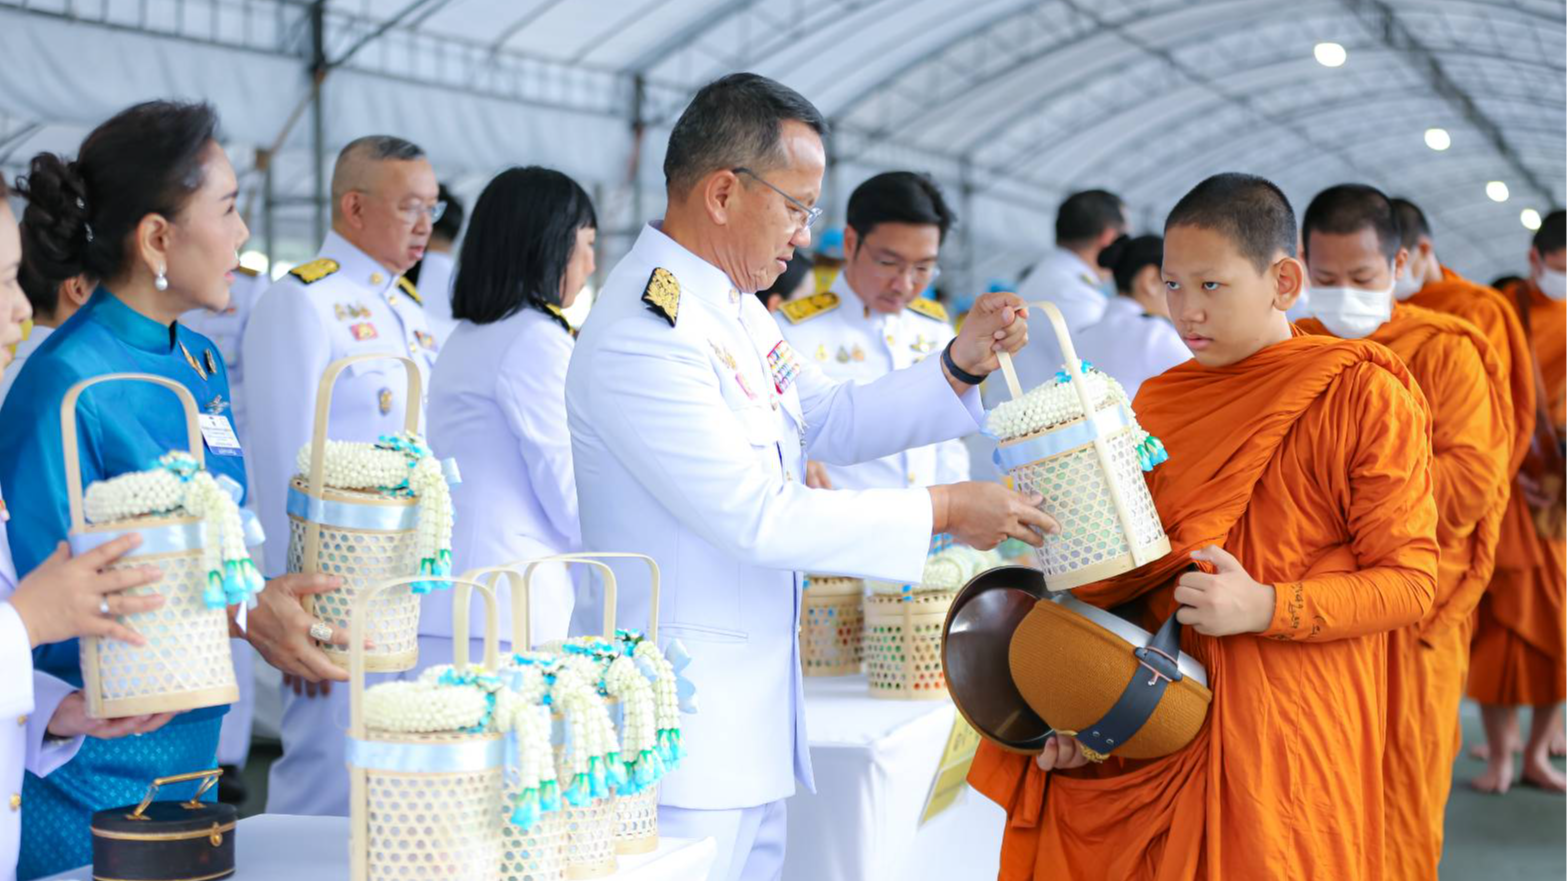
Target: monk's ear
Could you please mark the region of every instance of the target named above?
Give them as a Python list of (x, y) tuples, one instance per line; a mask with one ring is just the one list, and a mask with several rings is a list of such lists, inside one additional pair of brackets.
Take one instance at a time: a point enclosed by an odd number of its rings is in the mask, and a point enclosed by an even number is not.
[(1398, 278), (1410, 265), (1410, 252), (1405, 248), (1401, 247), (1395, 255), (1393, 263), (1393, 278)]
[(1286, 257), (1274, 264), (1270, 271), (1275, 287), (1273, 307), (1281, 312), (1286, 312), (1296, 303), (1304, 289), (1306, 276), (1304, 264), (1296, 258)]

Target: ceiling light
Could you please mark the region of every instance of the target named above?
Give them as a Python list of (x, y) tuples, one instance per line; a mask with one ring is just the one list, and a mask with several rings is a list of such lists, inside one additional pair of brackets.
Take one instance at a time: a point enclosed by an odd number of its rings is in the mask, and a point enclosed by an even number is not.
[(1451, 137), (1445, 129), (1433, 127), (1426, 130), (1424, 136), (1426, 146), (1435, 151), (1443, 151), (1451, 147)]
[(1486, 194), (1492, 200), (1499, 203), (1507, 201), (1510, 195), (1509, 189), (1505, 182), (1499, 181), (1491, 181), (1486, 184)]
[(1532, 231), (1536, 231), (1542, 226), (1542, 218), (1538, 211), (1532, 208), (1526, 208), (1521, 211), (1520, 216), (1520, 220), (1523, 226)]
[(1324, 66), (1334, 68), (1342, 66), (1347, 59), (1347, 53), (1343, 45), (1333, 42), (1320, 42), (1314, 48), (1314, 55), (1317, 61)]

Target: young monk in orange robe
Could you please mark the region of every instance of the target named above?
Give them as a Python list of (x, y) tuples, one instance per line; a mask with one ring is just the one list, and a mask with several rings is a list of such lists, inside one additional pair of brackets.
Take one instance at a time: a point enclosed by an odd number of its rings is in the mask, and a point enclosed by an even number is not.
[(1196, 358), (1144, 383), (1134, 405), (1141, 425), (1164, 441), (1171, 459), (1147, 477), (1173, 548), (1169, 556), (1120, 577), (1074, 590), (1083, 600), (1108, 608), (1136, 600), (1149, 626), (1178, 607), (1183, 649), (1205, 665), (1214, 698), (1203, 727), (1192, 743), (1172, 756), (1149, 761), (1111, 760), (1088, 768), (1074, 738), (1055, 734), (1036, 758), (982, 743), (968, 780), (1008, 811), (1001, 879), (1331, 879), (1366, 881), (1383, 877), (1383, 739), (1386, 728), (1386, 632), (1421, 620), (1431, 608), (1438, 569), (1428, 410), (1406, 367), (1384, 346), (1299, 333), (1284, 318), (1303, 286), (1293, 214), (1283, 192), (1259, 177), (1227, 174), (1208, 179), (1183, 198), (1167, 219), (1163, 270), (1173, 320)]
[[(1459, 317), (1479, 327), (1509, 372), (1508, 392), (1512, 403), (1514, 442), (1508, 470), (1509, 481), (1516, 477), (1532, 442), (1536, 413), (1535, 363), (1513, 298), (1494, 287), (1467, 280), (1439, 261), (1431, 228), (1422, 210), (1408, 199), (1392, 199), (1404, 246), (1410, 255), (1406, 269), (1412, 283), (1399, 289), (1396, 295), (1408, 303)], [(1509, 502), (1520, 507), (1504, 516), (1504, 521), (1521, 526), (1526, 505), (1515, 485), (1509, 487)], [(1550, 756), (1567, 755), (1567, 731), (1559, 726), (1550, 731)], [(1504, 529), (1497, 556), (1511, 560), (1521, 559), (1515, 548), (1507, 545), (1510, 536), (1523, 534), (1517, 529)], [(1507, 712), (1507, 741), (1515, 754), (1523, 748), (1516, 730), (1516, 712)], [(1489, 756), (1488, 744), (1481, 742), (1470, 747), (1471, 756), (1485, 761)], [(1483, 779), (1491, 780), (1494, 776), (1489, 770)]]
[[(1503, 793), (1511, 786), (1514, 771), (1511, 744), (1516, 741), (1516, 709), (1522, 705), (1534, 707), (1530, 735), (1524, 748), (1522, 780), (1559, 793), (1567, 788), (1567, 780), (1549, 761), (1550, 742), (1562, 727), (1561, 703), (1567, 695), (1567, 545), (1559, 531), (1552, 539), (1540, 536), (1528, 502), (1544, 490), (1524, 467), (1518, 474), (1502, 531), (1494, 577), (1479, 609), (1472, 649), (1468, 695), (1480, 703), (1490, 749), (1487, 770), (1472, 782), (1478, 790)], [(1567, 420), (1567, 303), (1563, 303), (1563, 272), (1567, 270), (1567, 231), (1561, 210), (1546, 216), (1530, 252), (1531, 278), (1505, 291), (1513, 299), (1521, 290), (1528, 305), (1530, 341), (1541, 375), (1544, 414), (1556, 428), (1558, 439)]]
[(1459, 711), (1467, 665), (1471, 617), (1492, 575), (1498, 531), (1508, 496), (1508, 465), (1513, 441), (1506, 372), (1481, 332), (1467, 321), (1395, 301), (1395, 278), (1403, 274), (1406, 258), (1390, 199), (1372, 187), (1352, 184), (1325, 189), (1306, 209), (1302, 221), (1314, 317), (1297, 323), (1302, 330), (1345, 338), (1363, 338), (1389, 347), (1409, 368), (1432, 410), (1435, 495), (1438, 513), (1439, 570), (1435, 606), (1425, 619), (1388, 636), (1388, 727), (1385, 764), (1387, 842), (1384, 877), (1416, 881), (1437, 878), (1453, 763), (1461, 746)]

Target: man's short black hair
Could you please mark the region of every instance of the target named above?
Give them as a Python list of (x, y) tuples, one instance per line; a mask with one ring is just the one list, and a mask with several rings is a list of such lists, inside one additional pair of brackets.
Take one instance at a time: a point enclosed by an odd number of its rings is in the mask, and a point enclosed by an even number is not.
[(431, 235), (441, 237), (448, 241), (455, 242), (459, 235), (466, 215), (464, 203), (442, 183), (439, 187), (439, 200), (447, 204), (440, 219), (434, 223)]
[(1319, 232), (1334, 235), (1348, 235), (1370, 228), (1377, 237), (1379, 248), (1389, 262), (1393, 262), (1402, 244), (1402, 240), (1392, 201), (1379, 189), (1365, 184), (1341, 184), (1329, 188), (1318, 194), (1307, 207), (1302, 218), (1302, 237), (1308, 256), (1312, 232)]
[(715, 171), (745, 166), (761, 174), (783, 162), (780, 144), (782, 123), (791, 120), (802, 122), (824, 137), (828, 124), (818, 109), (799, 93), (771, 79), (754, 73), (735, 73), (716, 80), (700, 89), (676, 122), (670, 136), (663, 166), (669, 193), (684, 193), (704, 177)]
[(1567, 247), (1567, 220), (1562, 209), (1552, 211), (1543, 218), (1542, 222), (1533, 239), (1532, 246), (1542, 256), (1558, 252)]
[(1166, 238), (1170, 229), (1180, 226), (1190, 226), (1214, 231), (1228, 238), (1259, 273), (1265, 271), (1275, 260), (1279, 252), (1291, 257), (1296, 256), (1297, 230), (1293, 209), (1283, 191), (1265, 178), (1243, 173), (1221, 173), (1204, 180), (1185, 195), (1172, 210), (1165, 223)]
[(1393, 197), (1392, 202), (1394, 214), (1400, 233), (1402, 246), (1412, 252), (1416, 249), (1421, 238), (1434, 239), (1428, 220), (1423, 211), (1409, 199), (1401, 197)]
[(862, 239), (882, 223), (899, 223), (937, 226), (941, 242), (956, 220), (956, 216), (945, 200), (937, 183), (927, 174), (905, 171), (893, 171), (876, 175), (857, 186), (847, 202), (846, 225), (854, 229)]
[(1105, 190), (1096, 189), (1072, 193), (1059, 206), (1055, 226), (1055, 241), (1058, 246), (1069, 247), (1080, 246), (1091, 242), (1108, 229), (1124, 231), (1127, 225), (1124, 213), (1122, 200), (1116, 195)]

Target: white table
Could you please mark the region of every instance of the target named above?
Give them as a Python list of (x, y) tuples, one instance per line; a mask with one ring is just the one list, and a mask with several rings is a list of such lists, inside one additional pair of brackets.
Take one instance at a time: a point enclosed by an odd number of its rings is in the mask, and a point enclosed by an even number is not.
[(945, 881), (996, 878), (1005, 812), (982, 796), (969, 790), (952, 806), (923, 826), (918, 825), (956, 712), (950, 701), (899, 701), (871, 698), (865, 677), (807, 678), (805, 686), (807, 723), (817, 794), (799, 793), (788, 801), (788, 845), (783, 876), (787, 881)]
[[(267, 814), (252, 817), (239, 821), (235, 881), (347, 881), (349, 820), (338, 817), (311, 817)], [(619, 871), (610, 877), (618, 881), (703, 881), (717, 853), (713, 839), (663, 839), (653, 854), (619, 857)], [(42, 881), (91, 881), (90, 866), (52, 876)]]

